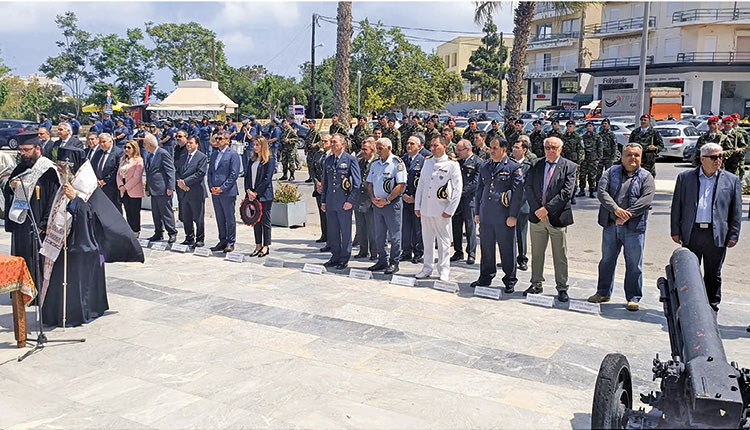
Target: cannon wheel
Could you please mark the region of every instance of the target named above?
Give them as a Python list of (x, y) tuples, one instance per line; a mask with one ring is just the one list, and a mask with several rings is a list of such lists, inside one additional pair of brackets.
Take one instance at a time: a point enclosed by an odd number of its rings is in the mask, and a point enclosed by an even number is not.
[(632, 409), (632, 387), (630, 367), (626, 357), (618, 353), (610, 353), (603, 360), (597, 377), (593, 401), (591, 423), (592, 429), (620, 429), (624, 428), (623, 418), (626, 411)]

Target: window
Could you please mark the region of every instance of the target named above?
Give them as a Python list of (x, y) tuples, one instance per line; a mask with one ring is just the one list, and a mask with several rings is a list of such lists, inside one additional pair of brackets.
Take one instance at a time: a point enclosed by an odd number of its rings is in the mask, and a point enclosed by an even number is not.
[(545, 24), (541, 24), (537, 25), (537, 29), (536, 36), (539, 39), (545, 39), (550, 37), (552, 33), (552, 25), (551, 23), (547, 23)]
[(551, 70), (551, 53), (544, 53), (543, 56), (543, 71), (547, 71)]
[(543, 82), (541, 81), (533, 81), (532, 86), (532, 90), (534, 94), (540, 94), (544, 93), (543, 88)]
[(617, 8), (614, 8), (609, 10), (609, 21), (616, 21), (620, 20), (621, 15), (621, 11)]
[(616, 45), (611, 45), (607, 47), (607, 58), (610, 59), (615, 59), (619, 57), (619, 45), (615, 44)]
[(444, 58), (444, 60), (446, 68), (450, 67), (449, 58), (449, 57), (447, 54)]
[(548, 80), (544, 81), (544, 86), (543, 86), (545, 94), (546, 93), (551, 93), (552, 91), (552, 84), (551, 80)]
[(578, 83), (576, 78), (561, 78), (559, 82), (560, 82), (560, 93), (572, 93), (574, 94), (578, 92)]
[(576, 18), (577, 19), (571, 19), (562, 21), (562, 27), (561, 32), (564, 34), (572, 34), (570, 35), (578, 34), (580, 26), (580, 20)]
[(451, 66), (454, 67), (457, 65), (457, 53), (452, 53), (454, 54), (451, 54), (452, 59), (451, 62), (452, 63)]

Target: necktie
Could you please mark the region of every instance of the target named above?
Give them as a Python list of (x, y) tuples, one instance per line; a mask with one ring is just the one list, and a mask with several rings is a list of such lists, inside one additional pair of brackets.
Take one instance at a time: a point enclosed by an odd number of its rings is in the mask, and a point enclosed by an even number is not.
[(105, 160), (108, 154), (108, 152), (105, 152), (103, 153), (98, 166), (98, 172), (100, 177), (101, 177), (103, 173), (103, 169), (105, 162)]
[(217, 169), (220, 161), (222, 157), (223, 153), (223, 151), (219, 151), (216, 158), (215, 163), (215, 169)]
[(147, 168), (151, 168), (150, 167), (152, 161), (153, 155), (153, 153), (148, 153), (147, 160)]
[(192, 158), (193, 154), (189, 154), (186, 162), (183, 167), (183, 171), (186, 171), (189, 165)]
[(545, 183), (543, 187), (542, 204), (545, 205), (547, 201), (546, 196), (547, 190), (551, 181), (551, 178), (554, 172), (554, 171), (556, 164), (555, 162), (552, 163), (548, 162), (547, 163), (549, 167), (545, 180)]

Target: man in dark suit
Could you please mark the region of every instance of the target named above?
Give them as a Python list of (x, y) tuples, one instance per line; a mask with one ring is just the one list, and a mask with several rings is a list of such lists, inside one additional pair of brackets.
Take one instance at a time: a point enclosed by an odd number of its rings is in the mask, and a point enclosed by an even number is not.
[(144, 147), (147, 152), (145, 163), (147, 182), (147, 190), (151, 197), (152, 214), (155, 232), (148, 240), (153, 241), (163, 240), (163, 227), (169, 235), (168, 243), (175, 243), (177, 234), (172, 207), (172, 197), (175, 181), (175, 172), (171, 154), (158, 146), (158, 142), (155, 136), (149, 133), (144, 137)]
[(124, 152), (121, 148), (113, 145), (112, 136), (107, 133), (102, 133), (99, 137), (99, 146), (100, 150), (96, 152), (91, 160), (91, 164), (97, 177), (99, 187), (110, 200), (120, 213), (121, 211), (121, 202), (118, 187), (116, 181), (116, 177), (119, 166), (120, 160)]
[(529, 227), (532, 252), (532, 266), (531, 285), (523, 294), (542, 294), (544, 262), (547, 243), (551, 241), (556, 285), (559, 302), (568, 302), (568, 263), (566, 253), (566, 227), (574, 223), (570, 201), (574, 192), (577, 164), (562, 157), (563, 141), (556, 137), (550, 137), (544, 140), (545, 160), (537, 162), (528, 171), (524, 189), (526, 198), (529, 204), (529, 219), (531, 223)]
[(187, 139), (186, 148), (186, 158), (179, 168), (177, 184), (183, 195), (179, 202), (186, 237), (182, 244), (198, 247), (204, 247), (204, 218), (205, 200), (207, 193), (204, 183), (204, 178), (206, 174), (206, 155), (198, 150), (199, 144), (199, 136), (192, 136)]
[(84, 157), (89, 160), (92, 160), (94, 155), (98, 152), (99, 148), (99, 138), (98, 133), (94, 132), (89, 132), (87, 136), (86, 143), (86, 148), (84, 151)]
[(721, 269), (727, 249), (735, 246), (739, 238), (741, 219), (741, 189), (738, 177), (731, 173), (721, 169), (723, 158), (723, 148), (715, 143), (707, 143), (700, 148), (700, 167), (680, 173), (677, 178), (671, 208), (671, 236), (673, 241), (687, 248), (703, 261), (704, 269), (704, 281), (709, 303), (717, 313), (721, 297)]
[[(43, 142), (42, 151), (42, 155), (56, 163), (58, 159), (57, 155), (60, 147), (67, 148), (76, 148), (83, 149), (82, 143), (74, 136), (72, 136), (72, 130), (70, 124), (66, 122), (63, 122), (58, 125), (58, 133), (59, 139), (56, 141), (51, 141), (48, 136), (45, 143)], [(39, 140), (43, 140), (41, 136)]]
[[(184, 130), (178, 130), (175, 134), (175, 138), (176, 144), (173, 150), (173, 157), (175, 169), (175, 176), (177, 180), (181, 179), (181, 174), (185, 163), (187, 159), (187, 132)], [(183, 206), (181, 203), (185, 193), (180, 187), (176, 187), (175, 191), (178, 201), (178, 219), (184, 223), (183, 216)]]
[(211, 154), (208, 170), (208, 183), (216, 216), (219, 233), (219, 243), (210, 249), (214, 251), (230, 252), (234, 251), (236, 236), (235, 205), (238, 192), (236, 183), (241, 167), (239, 155), (229, 147), (231, 134), (227, 131), (220, 131), (216, 137), (217, 147)]

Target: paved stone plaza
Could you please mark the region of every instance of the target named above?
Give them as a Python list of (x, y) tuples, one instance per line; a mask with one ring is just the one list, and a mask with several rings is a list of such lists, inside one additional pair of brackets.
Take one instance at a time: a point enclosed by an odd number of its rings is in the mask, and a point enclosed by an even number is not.
[[(669, 342), (655, 285), (675, 245), (668, 238), (669, 194), (658, 194), (654, 205), (646, 245), (644, 292), (641, 312), (626, 312), (621, 282), (616, 285), (613, 302), (603, 305), (601, 316), (574, 312), (557, 303), (554, 309), (525, 305), (521, 291), (528, 286), (530, 272), (519, 272), (518, 292), (498, 301), (473, 297), (469, 283), (478, 276), (478, 265), (455, 264), (451, 274), (461, 287), (457, 295), (429, 288), (432, 282), (420, 281), (415, 287), (392, 285), (382, 273), (369, 280), (350, 279), (346, 273), (311, 274), (300, 271), (305, 263), (321, 264), (328, 258), (313, 240), (320, 235), (313, 201), (308, 199), (308, 225), (297, 229), (275, 228), (270, 257), (285, 260), (285, 268), (263, 266), (263, 260), (249, 257), (242, 263), (166, 251), (146, 250), (146, 264), (112, 264), (107, 266), (110, 312), (86, 326), (48, 332), (50, 339), (86, 338), (85, 344), (53, 344), (20, 363), (13, 338), (11, 311), (7, 294), (0, 303), (0, 428), (424, 428), (588, 428), (592, 395), (599, 364), (606, 353), (618, 351), (629, 356), (637, 392), (657, 389), (650, 372), (653, 355), (669, 356)], [(743, 282), (747, 277), (748, 231), (744, 231), (737, 248), (730, 250), (724, 270), (725, 293), (718, 319), (729, 359), (750, 367), (750, 336), (744, 329), (750, 322), (750, 295)], [(594, 292), (601, 231), (595, 222), (597, 203), (584, 197), (575, 208), (576, 223), (569, 231), (571, 299), (584, 299)], [(255, 246), (251, 227), (239, 225), (237, 251), (249, 253)], [(213, 218), (207, 218), (207, 245), (213, 246), (217, 232)], [(421, 267), (403, 262), (400, 275), (415, 275)], [(8, 233), (0, 235), (0, 252), (8, 253)], [(372, 262), (353, 259), (350, 267), (365, 268)], [(144, 227), (150, 223), (150, 212), (143, 212)], [(35, 315), (30, 307), (28, 317), (32, 330)], [(548, 256), (547, 278), (552, 279), (551, 260)], [(555, 294), (548, 283), (544, 294)], [(617, 270), (620, 282), (625, 268)], [(307, 183), (300, 190), (309, 195)]]

